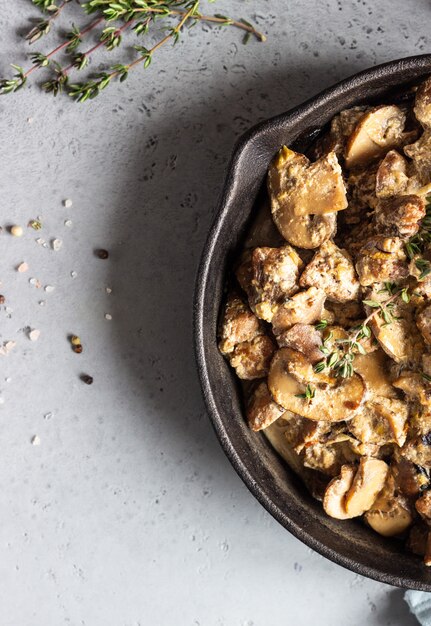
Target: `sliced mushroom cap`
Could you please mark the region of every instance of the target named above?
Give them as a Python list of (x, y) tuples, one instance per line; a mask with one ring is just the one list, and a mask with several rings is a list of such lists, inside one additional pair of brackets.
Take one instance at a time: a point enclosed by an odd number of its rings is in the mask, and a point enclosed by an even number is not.
[(392, 384), (389, 374), (389, 360), (381, 348), (377, 350), (364, 355), (359, 354), (355, 356), (354, 365), (355, 371), (361, 375), (369, 392), (374, 396), (382, 396), (388, 398), (397, 398), (397, 393)]
[(398, 379), (393, 382), (393, 386), (403, 391), (407, 396), (419, 401), (422, 406), (427, 407), (431, 407), (431, 387), (428, 381), (425, 380), (421, 374), (413, 372), (404, 371)]
[(277, 336), (290, 328), (294, 325), (300, 323), (307, 324), (311, 324), (321, 319), (324, 313), (324, 304), (326, 299), (326, 295), (324, 291), (315, 287), (310, 287), (309, 289), (298, 292), (279, 306), (272, 319), (273, 332)]
[(267, 384), (264, 380), (255, 389), (248, 404), (247, 411), (247, 418), (249, 426), (252, 430), (257, 431), (267, 428), (271, 424), (282, 416), (285, 412), (285, 410), (277, 405), (273, 400), (268, 388)]
[(396, 196), (401, 194), (406, 190), (409, 180), (407, 173), (407, 160), (395, 150), (391, 150), (386, 155), (379, 165), (376, 176), (376, 193), (377, 197), (383, 198)]
[(336, 519), (348, 519), (353, 516), (346, 512), (345, 503), (345, 498), (351, 487), (355, 476), (356, 470), (355, 466), (351, 465), (343, 465), (341, 468), (340, 476), (333, 478), (326, 488), (323, 500), (323, 508), (328, 515)]
[(389, 474), (386, 483), (381, 493), (377, 498), (370, 509), (365, 514), (365, 519), (371, 528), (383, 536), (390, 537), (398, 535), (404, 532), (412, 523), (413, 517), (406, 499), (401, 496), (395, 495), (395, 483), (391, 474)]
[[(311, 383), (334, 386), (337, 381), (335, 378), (324, 373), (316, 373), (313, 368), (313, 365), (302, 352), (301, 352), (288, 347), (282, 349), (283, 355), (282, 355), (284, 367), (286, 368), (287, 373), (292, 375), (297, 381), (304, 384)], [(323, 357), (323, 353), (321, 352), (321, 358)]]
[(275, 450), (288, 464), (297, 474), (303, 477), (304, 475), (304, 469), (299, 456), (295, 451), (292, 445), (288, 441), (285, 434), (287, 429), (289, 428), (289, 421), (285, 420), (281, 417), (264, 430), (263, 432)]
[(354, 374), (351, 378), (341, 379), (334, 387), (324, 383), (317, 383), (313, 390), (313, 398), (303, 397), (306, 392), (306, 385), (297, 381), (293, 375), (289, 373), (289, 353), (286, 348), (282, 348), (275, 355), (272, 362), (268, 379), (268, 386), (275, 401), (283, 407), (306, 418), (318, 421), (336, 422), (349, 419), (360, 406), (365, 392), (365, 386), (360, 375)]
[(373, 108), (362, 117), (349, 138), (346, 148), (345, 161), (347, 168), (362, 166), (379, 157), (392, 148), (398, 146), (401, 142), (406, 119), (406, 115), (399, 107), (392, 105), (384, 105)]
[(268, 188), (271, 200), (271, 209), (274, 222), (282, 236), (290, 243), (300, 248), (311, 249), (316, 248), (333, 235), (336, 229), (336, 211), (347, 207), (341, 171), (335, 156), (324, 157), (326, 166), (323, 170), (328, 175), (327, 169), (333, 170), (332, 178), (337, 177), (334, 191), (328, 192), (328, 183), (320, 188), (320, 180), (322, 176), (315, 167), (320, 161), (315, 164), (310, 164), (307, 158), (284, 147), (270, 167), (268, 177)]
[(407, 433), (407, 428), (406, 424), (409, 414), (408, 408), (406, 403), (398, 399), (373, 396), (368, 402), (366, 402), (354, 416), (349, 424), (349, 431), (360, 441), (364, 443), (374, 443), (380, 446), (395, 442), (401, 447), (405, 442)]
[(366, 457), (362, 457), (360, 461), (358, 469), (353, 480), (353, 482), (345, 498), (345, 508), (347, 513), (352, 517), (360, 516), (371, 508), (377, 496), (383, 489), (389, 468), (387, 464), (382, 460)]
[(313, 364), (322, 359), (322, 352), (320, 349), (322, 345), (322, 338), (320, 333), (313, 325), (309, 324), (298, 323), (277, 337), (278, 346), (291, 348), (300, 352)]

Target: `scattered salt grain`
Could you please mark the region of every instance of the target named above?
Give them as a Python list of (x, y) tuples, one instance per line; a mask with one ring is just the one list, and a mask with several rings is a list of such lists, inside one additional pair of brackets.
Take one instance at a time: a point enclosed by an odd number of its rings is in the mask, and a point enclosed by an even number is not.
[(40, 330), (36, 329), (32, 329), (28, 334), (28, 336), (31, 341), (36, 341), (39, 339), (41, 332), (40, 334)]
[(42, 246), (46, 244), (46, 241), (42, 238), (37, 238), (36, 241), (36, 243)]
[(50, 293), (54, 291), (55, 287), (51, 285), (46, 285), (44, 288), (45, 292)]
[(49, 412), (45, 414), (44, 417), (45, 420), (48, 420), (52, 418), (53, 414), (52, 412)]
[(5, 380), (6, 383), (10, 383), (12, 380), (12, 378), (10, 377), (6, 377)]
[(71, 278), (73, 279), (77, 277), (77, 272), (73, 270), (70, 273)]
[(56, 238), (51, 240), (51, 246), (54, 251), (59, 251), (61, 248), (63, 244), (62, 240)]
[(66, 221), (65, 219), (64, 225), (69, 228), (72, 227), (72, 220), (68, 219)]
[(112, 289), (110, 287), (106, 287), (105, 291), (106, 291), (107, 294), (111, 294), (112, 293)]
[(0, 348), (0, 355), (5, 356), (7, 356), (16, 345), (16, 341), (8, 340), (10, 341), (3, 342), (3, 344)]
[(46, 301), (43, 300), (39, 301), (39, 305), (43, 307), (44, 305), (45, 307), (45, 302)]
[(26, 262), (22, 262), (17, 266), (17, 270), (19, 273), (23, 273), (27, 271), (28, 271), (29, 267), (27, 263)]
[(5, 401), (3, 397), (0, 397), (0, 405), (3, 405)]
[(33, 124), (34, 118), (32, 117), (28, 117), (27, 119), (27, 123), (31, 124), (32, 122)]
[(39, 289), (42, 286), (39, 280), (33, 277), (29, 279), (29, 283), (33, 286), (34, 286)]
[(39, 446), (41, 442), (40, 437), (38, 435), (34, 435), (31, 440), (31, 444), (35, 446)]
[(105, 314), (105, 319), (108, 320), (112, 320), (112, 315), (108, 313)]
[(73, 203), (71, 199), (65, 199), (63, 202), (64, 207), (68, 208), (72, 207)]

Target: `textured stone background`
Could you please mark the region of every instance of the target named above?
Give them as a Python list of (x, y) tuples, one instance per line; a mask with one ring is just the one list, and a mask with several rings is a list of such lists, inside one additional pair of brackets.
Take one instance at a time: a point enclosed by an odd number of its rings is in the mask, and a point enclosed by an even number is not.
[[(233, 30), (205, 32), (197, 26), (176, 50), (162, 49), (148, 71), (136, 71), (124, 85), (110, 87), (101, 98), (84, 105), (42, 94), (37, 86), (0, 100), (1, 224), (25, 223), (42, 214), (45, 228), (38, 234), (28, 228), (22, 240), (1, 234), (1, 289), (11, 310), (0, 309), (0, 340), (17, 340), (14, 353), (0, 359), (1, 483), (0, 498), (0, 605), (2, 626), (172, 626), (272, 626), (346, 623), (351, 626), (413, 624), (402, 599), (402, 592), (357, 576), (316, 555), (283, 530), (248, 493), (222, 453), (205, 414), (194, 368), (191, 332), (191, 305), (194, 279), (200, 252), (215, 210), (229, 154), (238, 135), (259, 120), (281, 112), (341, 78), (378, 62), (429, 51), (430, 2), (423, 0), (336, 1), (228, 0), (211, 9), (253, 18), (268, 35), (268, 43), (241, 46), (241, 36)], [(19, 35), (31, 4), (26, 0), (12, 0), (0, 13), (0, 70), (5, 75), (9, 61), (27, 64)], [(34, 243), (37, 237), (64, 239), (63, 249), (55, 253)], [(71, 332), (80, 334), (86, 348), (81, 356), (72, 353), (66, 337)], [(31, 276), (56, 287), (50, 294), (28, 284)], [(95, 258), (92, 250), (102, 245), (112, 252), (108, 262)], [(31, 343), (23, 330), (28, 326), (42, 330), (39, 342)], [(94, 385), (88, 388), (77, 379), (82, 371), (94, 375)], [(31, 269), (19, 275), (14, 267), (25, 260)], [(60, 201), (71, 197), (74, 207), (65, 210)], [(42, 445), (32, 447), (30, 440), (37, 433)], [(68, 217), (74, 222), (70, 230), (63, 225)], [(42, 51), (48, 42), (34, 46)]]

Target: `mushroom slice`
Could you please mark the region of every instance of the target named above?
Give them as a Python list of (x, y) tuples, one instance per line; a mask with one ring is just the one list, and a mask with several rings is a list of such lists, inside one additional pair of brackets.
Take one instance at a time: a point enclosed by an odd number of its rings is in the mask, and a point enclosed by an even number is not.
[[(268, 188), (271, 201), (271, 209), (274, 222), (282, 236), (290, 243), (300, 248), (311, 249), (316, 248), (336, 233), (336, 211), (348, 207), (342, 178), (341, 169), (333, 153), (311, 165), (306, 156), (295, 153), (284, 146), (270, 167), (268, 177)], [(332, 190), (328, 190), (328, 182), (324, 183), (324, 176), (331, 180)], [(324, 166), (320, 172), (319, 166)]]
[(276, 404), (273, 400), (268, 388), (267, 383), (264, 381), (257, 386), (252, 395), (247, 408), (247, 418), (249, 426), (252, 430), (257, 431), (267, 428), (271, 424), (282, 416), (285, 412), (285, 410)]
[[(275, 355), (271, 364), (268, 380), (269, 389), (275, 401), (284, 408), (309, 419), (319, 421), (336, 422), (349, 419), (360, 406), (365, 392), (365, 386), (360, 376), (356, 374), (349, 378), (342, 379), (333, 386), (329, 386), (326, 382), (327, 377), (324, 377), (325, 382), (305, 385), (297, 380), (289, 371), (289, 353), (286, 348), (282, 348)], [(318, 374), (314, 373), (314, 380), (318, 380)]]
[(356, 470), (355, 466), (351, 465), (342, 465), (339, 476), (332, 479), (326, 488), (323, 500), (323, 507), (326, 513), (330, 516), (337, 519), (348, 519), (353, 516), (346, 512), (345, 503), (345, 498), (351, 487), (355, 476)]
[[(304, 354), (299, 351), (287, 347), (282, 349), (283, 353), (283, 362), (286, 368), (287, 373), (292, 375), (297, 381), (304, 384), (311, 383), (322, 384), (334, 386), (337, 380), (332, 376), (329, 376), (324, 373), (317, 373), (314, 371), (312, 363), (308, 360)], [(321, 351), (321, 359), (323, 355)]]
[(377, 498), (370, 509), (365, 514), (365, 519), (371, 528), (383, 536), (390, 537), (398, 535), (404, 532), (413, 523), (413, 517), (406, 499), (401, 496), (395, 496), (395, 481), (390, 473), (381, 494)]
[(288, 212), (296, 216), (323, 215), (336, 212), (347, 208), (346, 192), (343, 180), (342, 171), (335, 153), (331, 152), (312, 163), (305, 155), (297, 153), (283, 146), (273, 167), (277, 169), (276, 177), (280, 179), (280, 192), (278, 198)]
[(418, 87), (415, 98), (414, 112), (417, 119), (424, 128), (431, 128), (431, 79), (429, 78)]
[(263, 432), (275, 450), (288, 464), (298, 475), (304, 477), (304, 468), (298, 454), (288, 440), (286, 436), (286, 431), (289, 430), (289, 421), (281, 417), (264, 430)]
[(382, 398), (375, 397), (371, 404), (376, 413), (387, 422), (392, 437), (399, 447), (404, 445), (407, 435), (407, 421), (409, 416), (409, 412), (407, 404), (400, 400), (392, 398), (392, 399), (381, 397)]
[(364, 355), (359, 354), (355, 356), (354, 364), (354, 368), (357, 373), (361, 375), (365, 383), (367, 389), (372, 396), (382, 396), (388, 398), (397, 398), (397, 393), (393, 386), (389, 376), (389, 367), (388, 358), (381, 348), (377, 350)]
[(373, 397), (358, 411), (349, 423), (349, 430), (357, 439), (363, 443), (377, 444), (381, 446), (395, 441), (400, 446), (404, 445), (406, 438), (406, 423), (409, 415), (406, 403), (400, 400), (381, 397)]
[(314, 286), (324, 290), (329, 300), (337, 302), (346, 302), (357, 298), (360, 286), (351, 257), (346, 251), (337, 247), (332, 241), (329, 240), (323, 243), (303, 272), (299, 283), (301, 287), (309, 287)]
[(375, 501), (377, 496), (383, 490), (389, 469), (387, 464), (381, 460), (368, 457), (362, 457), (360, 461), (359, 466), (354, 478), (351, 486), (345, 497), (345, 509), (348, 515), (355, 517), (359, 516), (370, 509)]
[(286, 245), (279, 248), (259, 247), (246, 255), (245, 259), (237, 271), (237, 279), (248, 296), (250, 307), (260, 319), (270, 322), (278, 304), (298, 290), (297, 282), (299, 274), (299, 268), (304, 264), (292, 246)]
[(263, 335), (258, 335), (252, 340), (238, 344), (229, 356), (231, 366), (235, 369), (238, 377), (244, 380), (252, 380), (265, 377), (268, 373), (271, 361), (275, 348), (273, 340), (269, 336)]
[(409, 180), (407, 173), (407, 160), (395, 150), (391, 150), (386, 155), (379, 165), (376, 176), (376, 185), (375, 189), (377, 198), (385, 198), (400, 195), (406, 190)]
[(372, 109), (362, 117), (349, 138), (346, 148), (345, 159), (346, 167), (349, 168), (366, 165), (371, 161), (381, 156), (386, 152), (402, 143), (404, 126), (406, 121), (406, 114), (398, 107), (394, 105), (383, 105)]
[(299, 291), (281, 305), (274, 314), (272, 321), (273, 331), (276, 336), (287, 330), (297, 323), (311, 324), (321, 319), (324, 313), (324, 305), (326, 296), (324, 291), (315, 287), (311, 287), (303, 291)]
[(393, 382), (393, 386), (403, 391), (409, 397), (419, 401), (420, 404), (425, 407), (431, 408), (431, 385), (425, 380), (421, 374), (407, 371), (404, 371), (398, 379)]
[(374, 215), (373, 222), (376, 234), (388, 237), (400, 237), (404, 239), (413, 237), (419, 231), (420, 225), (420, 221), (426, 216), (425, 201), (423, 197), (416, 195), (403, 195), (403, 196), (381, 199), (377, 204)]
[(277, 337), (277, 340), (279, 347), (287, 347), (300, 352), (313, 364), (322, 359), (322, 352), (320, 349), (322, 346), (322, 338), (320, 332), (312, 325), (308, 324), (298, 323)]
[(225, 307), (221, 327), (219, 348), (222, 354), (226, 355), (232, 352), (236, 345), (246, 341), (250, 341), (263, 332), (260, 322), (254, 314), (238, 295), (231, 293), (228, 297)]

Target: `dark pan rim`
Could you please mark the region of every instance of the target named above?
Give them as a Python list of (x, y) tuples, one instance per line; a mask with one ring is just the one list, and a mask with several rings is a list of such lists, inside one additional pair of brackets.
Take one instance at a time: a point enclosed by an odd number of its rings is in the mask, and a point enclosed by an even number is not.
[(297, 107), (254, 126), (239, 138), (230, 161), (217, 212), (203, 250), (197, 274), (193, 307), (193, 325), (195, 357), (205, 404), (217, 436), (225, 453), (236, 471), (250, 491), (271, 515), (285, 528), (306, 545), (330, 560), (354, 572), (378, 581), (399, 587), (431, 592), (431, 584), (413, 579), (405, 575), (399, 577), (374, 567), (362, 564), (332, 549), (290, 518), (288, 513), (280, 508), (268, 495), (246, 466), (228, 436), (215, 402), (205, 356), (204, 338), (205, 334), (204, 305), (209, 271), (212, 257), (224, 219), (229, 212), (229, 199), (235, 192), (236, 180), (241, 170), (242, 158), (249, 143), (264, 135), (271, 127), (294, 124), (317, 106), (323, 106), (345, 92), (358, 88), (367, 82), (420, 68), (429, 71), (431, 64), (431, 54), (423, 54), (388, 62), (360, 72), (324, 90)]

